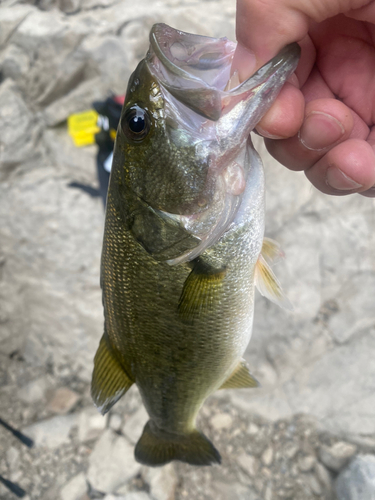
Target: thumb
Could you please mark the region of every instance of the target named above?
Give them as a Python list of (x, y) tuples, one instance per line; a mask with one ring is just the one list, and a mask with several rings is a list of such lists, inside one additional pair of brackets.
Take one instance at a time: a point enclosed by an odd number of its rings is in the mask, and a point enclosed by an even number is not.
[(237, 70), (241, 81), (247, 78), (257, 69), (268, 61), (280, 51), (283, 47), (289, 43), (302, 40), (307, 34), (310, 21), (320, 22), (341, 13), (346, 13), (370, 4), (375, 4), (375, 0), (237, 0), (236, 25), (236, 33), (238, 44), (234, 56), (232, 67), (232, 71)]

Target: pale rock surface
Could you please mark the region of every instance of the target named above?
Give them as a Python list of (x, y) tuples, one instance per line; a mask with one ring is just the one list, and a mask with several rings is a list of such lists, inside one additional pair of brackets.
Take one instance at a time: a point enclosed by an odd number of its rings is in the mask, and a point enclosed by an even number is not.
[(375, 455), (359, 455), (352, 460), (351, 462), (339, 475), (335, 485), (335, 489), (338, 500), (375, 500)]
[(313, 456), (309, 455), (307, 456), (303, 456), (299, 457), (298, 462), (299, 469), (303, 472), (307, 472), (311, 471), (316, 463), (316, 458)]
[(216, 431), (220, 431), (220, 430), (229, 428), (232, 425), (233, 421), (232, 417), (229, 414), (225, 413), (218, 413), (212, 417), (210, 421), (212, 426)]
[(38, 447), (46, 447), (51, 449), (55, 449), (68, 441), (69, 435), (72, 429), (77, 423), (77, 415), (72, 414), (70, 415), (66, 415), (58, 416), (38, 422), (23, 429), (23, 433), (34, 441), (34, 445)]
[(6, 79), (0, 87), (0, 180), (5, 180), (16, 166), (23, 162), (29, 162), (39, 156), (39, 149), (37, 146), (38, 137), (41, 133), (41, 126), (27, 107), (20, 93), (14, 83), (11, 79)]
[(273, 460), (273, 450), (271, 446), (268, 446), (264, 451), (261, 457), (262, 463), (267, 466), (271, 465), (271, 464)]
[(61, 414), (65, 414), (72, 410), (78, 401), (80, 397), (75, 391), (73, 391), (66, 387), (61, 387), (56, 390), (53, 394), (47, 405), (47, 409), (55, 413)]
[(153, 500), (146, 492), (142, 491), (137, 491), (139, 492), (130, 492), (124, 495), (117, 495), (109, 494), (111, 495), (106, 495), (103, 500)]
[(325, 466), (318, 462), (315, 465), (314, 470), (319, 481), (325, 488), (327, 492), (331, 492), (333, 484), (332, 483), (332, 476)]
[(226, 483), (219, 481), (217, 481), (213, 488), (215, 497), (214, 495), (215, 500), (226, 500), (230, 499), (243, 500), (261, 500), (261, 498), (257, 492), (250, 488), (238, 483)]
[(109, 426), (113, 431), (118, 432), (120, 431), (122, 424), (122, 420), (121, 416), (116, 413), (111, 413), (109, 419)]
[(133, 448), (124, 437), (116, 434), (108, 428), (103, 434), (97, 442), (89, 459), (89, 468), (87, 474), (87, 478), (91, 486), (96, 490), (108, 493), (112, 493), (123, 484), (133, 477), (140, 471), (141, 467), (134, 459), (134, 452)]
[(319, 450), (319, 459), (325, 466), (333, 471), (338, 472), (341, 468), (345, 466), (357, 451), (357, 446), (341, 441), (336, 443), (330, 447), (322, 445)]
[(255, 476), (258, 470), (259, 466), (257, 459), (253, 456), (246, 453), (241, 453), (237, 458), (238, 463), (246, 473), (253, 477)]
[(130, 442), (134, 444), (138, 441), (142, 434), (145, 425), (149, 418), (146, 410), (142, 404), (136, 412), (135, 412), (127, 419), (122, 427), (122, 433), (127, 437)]
[(108, 418), (108, 415), (103, 416), (95, 407), (90, 407), (83, 410), (80, 414), (78, 420), (78, 438), (80, 442), (84, 442), (96, 439), (102, 434), (106, 427)]
[(142, 474), (143, 477), (150, 486), (150, 495), (156, 500), (174, 500), (175, 492), (178, 481), (178, 478), (173, 463), (171, 463), (159, 468), (153, 468), (147, 467), (143, 469)]
[(72, 478), (60, 491), (60, 500), (80, 500), (87, 490), (87, 484), (84, 473), (80, 473)]
[(31, 381), (21, 388), (18, 393), (18, 398), (22, 401), (26, 403), (33, 403), (42, 401), (46, 398), (46, 393), (51, 386), (51, 380), (49, 376), (44, 376)]
[(6, 453), (6, 457), (8, 465), (10, 469), (10, 470), (14, 470), (16, 467), (19, 461), (20, 455), (20, 453), (18, 449), (14, 447), (10, 447), (7, 451)]

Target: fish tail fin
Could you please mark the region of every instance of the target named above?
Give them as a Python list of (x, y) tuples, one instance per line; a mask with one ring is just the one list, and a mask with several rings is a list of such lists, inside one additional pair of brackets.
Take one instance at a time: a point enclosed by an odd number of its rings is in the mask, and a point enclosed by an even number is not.
[(210, 441), (200, 432), (196, 430), (186, 434), (177, 434), (158, 429), (152, 420), (149, 420), (144, 427), (143, 433), (135, 448), (135, 457), (138, 462), (150, 466), (162, 466), (174, 460), (178, 460), (193, 465), (201, 466), (216, 463), (221, 463), (221, 458), (219, 453)]

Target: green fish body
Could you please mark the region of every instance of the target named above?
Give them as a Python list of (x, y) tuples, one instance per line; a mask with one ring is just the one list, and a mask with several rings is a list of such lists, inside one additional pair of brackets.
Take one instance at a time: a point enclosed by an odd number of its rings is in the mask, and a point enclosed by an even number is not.
[[(249, 134), (274, 100), (286, 79), (294, 71), (300, 52), (295, 45), (289, 46), (248, 80), (232, 90), (225, 90), (235, 45), (225, 39), (213, 39), (179, 32), (165, 25), (155, 25), (150, 33), (151, 48), (130, 79), (116, 141), (107, 204), (101, 271), (105, 320), (104, 334), (96, 354), (91, 396), (103, 415), (135, 382), (150, 418), (135, 448), (135, 458), (142, 463), (156, 467), (177, 459), (197, 466), (220, 462), (220, 455), (213, 445), (195, 426), (196, 416), (205, 399), (219, 388), (254, 387), (258, 384), (241, 359), (251, 337), (255, 283), (261, 282), (262, 293), (282, 302), (281, 290), (261, 253), (264, 239), (264, 178), (262, 164), (250, 141)], [(265, 257), (276, 250), (269, 242), (270, 252), (263, 251)]]

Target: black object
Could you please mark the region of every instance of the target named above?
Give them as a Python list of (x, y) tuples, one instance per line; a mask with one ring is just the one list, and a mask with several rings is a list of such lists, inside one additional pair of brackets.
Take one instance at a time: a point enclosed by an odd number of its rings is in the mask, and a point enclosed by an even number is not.
[[(22, 433), (0, 418), (0, 425), (1, 425), (10, 432), (25, 445), (30, 448), (33, 447), (34, 443), (33, 440)], [(0, 475), (0, 482), (19, 498), (23, 498), (26, 494), (25, 490), (23, 490), (20, 486), (5, 478)]]
[(73, 181), (68, 184), (68, 187), (73, 188), (79, 189), (86, 193), (90, 196), (94, 198), (96, 198), (100, 196), (102, 196), (100, 190), (93, 187), (89, 185)]
[(0, 418), (0, 425), (1, 425), (9, 431), (18, 439), (25, 445), (30, 448), (32, 448), (34, 444), (33, 440), (14, 428), (9, 424)]
[(0, 482), (19, 498), (23, 498), (26, 494), (26, 491), (24, 490), (19, 486), (11, 481), (4, 478), (0, 475)]
[(104, 167), (104, 163), (113, 151), (114, 141), (111, 135), (110, 131), (116, 131), (121, 116), (122, 104), (123, 99), (118, 96), (112, 96), (103, 101), (97, 101), (93, 103), (93, 106), (100, 116), (99, 119), (99, 125), (101, 129), (95, 136), (95, 140), (99, 147), (99, 150), (97, 156), (97, 173), (99, 184), (99, 192), (105, 207), (110, 174)]

